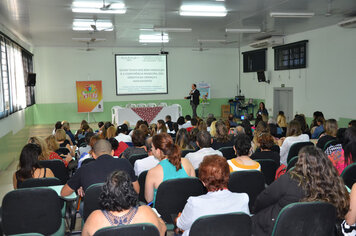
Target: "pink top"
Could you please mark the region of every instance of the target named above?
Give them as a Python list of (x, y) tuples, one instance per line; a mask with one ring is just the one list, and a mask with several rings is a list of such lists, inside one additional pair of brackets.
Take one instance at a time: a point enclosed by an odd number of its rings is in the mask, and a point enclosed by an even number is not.
[(344, 150), (342, 149), (335, 151), (331, 153), (328, 157), (331, 161), (337, 170), (339, 174), (340, 175), (347, 165), (348, 164), (345, 164)]

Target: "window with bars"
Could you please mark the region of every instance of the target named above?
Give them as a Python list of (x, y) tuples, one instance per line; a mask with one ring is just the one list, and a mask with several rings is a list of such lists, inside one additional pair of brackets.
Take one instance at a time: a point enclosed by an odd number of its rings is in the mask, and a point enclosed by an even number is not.
[(306, 47), (308, 40), (303, 40), (305, 41), (301, 41), (294, 43), (288, 44), (280, 46), (273, 47), (274, 51), (275, 70), (284, 70), (293, 69), (306, 68)]
[(29, 53), (5, 35), (0, 32), (0, 118), (7, 116), (30, 105), (34, 104), (34, 92), (33, 88), (26, 88), (25, 85), (27, 82), (27, 76), (28, 72), (32, 72), (33, 67), (32, 54)]

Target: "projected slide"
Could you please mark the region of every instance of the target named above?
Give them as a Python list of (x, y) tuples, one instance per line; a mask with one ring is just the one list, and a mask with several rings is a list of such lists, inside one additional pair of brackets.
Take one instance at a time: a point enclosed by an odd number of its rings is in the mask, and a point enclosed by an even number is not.
[(124, 95), (147, 94), (164, 94), (168, 93), (166, 59), (166, 55), (133, 55), (115, 54), (116, 74), (116, 91), (117, 95)]

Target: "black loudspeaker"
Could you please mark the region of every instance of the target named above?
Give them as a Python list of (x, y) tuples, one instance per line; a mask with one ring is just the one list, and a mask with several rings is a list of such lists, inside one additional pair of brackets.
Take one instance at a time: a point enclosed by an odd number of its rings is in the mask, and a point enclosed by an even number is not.
[(28, 86), (35, 86), (36, 84), (36, 73), (28, 73), (27, 87)]
[(266, 79), (264, 71), (261, 71), (257, 72), (258, 83), (259, 82), (266, 82)]

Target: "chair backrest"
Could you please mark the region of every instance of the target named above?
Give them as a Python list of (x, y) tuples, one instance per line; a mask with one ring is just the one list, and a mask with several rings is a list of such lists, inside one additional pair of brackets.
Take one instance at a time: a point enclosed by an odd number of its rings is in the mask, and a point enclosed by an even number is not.
[(265, 181), (267, 185), (271, 184), (274, 181), (275, 177), (276, 171), (278, 167), (278, 166), (274, 160), (270, 159), (256, 159), (255, 161), (259, 162), (261, 166), (261, 171), (263, 174), (265, 178)]
[(141, 224), (136, 224), (124, 225), (107, 227), (100, 229), (99, 230), (95, 232), (94, 236), (135, 236), (139, 235), (146, 236), (158, 236), (160, 235), (158, 230), (153, 224), (143, 223), (139, 223)]
[(60, 179), (62, 184), (65, 185), (69, 178), (69, 173), (67, 168), (65, 167), (64, 163), (60, 160), (43, 160), (38, 163), (43, 167), (51, 169), (51, 170), (56, 178)]
[(128, 157), (128, 159), (131, 165), (134, 167), (134, 162), (135, 164), (136, 160), (138, 160), (148, 157), (148, 154), (146, 153), (142, 154), (134, 154)]
[(344, 181), (345, 185), (351, 189), (353, 184), (356, 182), (356, 163), (352, 163), (345, 168), (341, 174), (341, 176)]
[(324, 151), (330, 146), (332, 146), (338, 144), (338, 141), (334, 139), (332, 140), (328, 140), (330, 141), (326, 142), (323, 148), (323, 152)]
[(42, 187), (53, 186), (58, 185), (62, 185), (61, 181), (57, 178), (55, 177), (53, 178), (34, 178), (28, 179), (24, 181), (20, 184), (19, 188), (25, 188)]
[(147, 203), (145, 197), (145, 184), (147, 173), (149, 171), (144, 171), (139, 175), (138, 180), (140, 188), (139, 197), (139, 201), (146, 203)]
[(336, 209), (332, 204), (324, 202), (301, 202), (297, 203), (293, 203), (286, 206), (281, 210), (276, 221), (273, 229), (272, 236), (283, 236), (287, 235), (290, 236), (298, 236), (303, 235), (303, 236), (326, 235), (335, 235), (334, 230), (336, 219)]
[(70, 153), (70, 150), (68, 148), (64, 147), (61, 147), (55, 151), (57, 154), (61, 156), (62, 155), (66, 155)]
[(218, 150), (221, 151), (224, 157), (228, 160), (229, 160), (236, 157), (235, 151), (232, 146), (230, 147), (222, 147)]
[(167, 103), (162, 102), (158, 104), (158, 106), (163, 107), (167, 107)]
[(287, 166), (287, 171), (294, 167), (297, 162), (299, 157), (298, 156), (294, 156), (296, 157), (291, 158), (288, 163)]
[(289, 160), (295, 156), (298, 156), (298, 154), (301, 148), (305, 146), (312, 145), (314, 145), (314, 143), (310, 142), (297, 142), (299, 143), (294, 143), (293, 146), (292, 144), (288, 153), (287, 160), (287, 164), (289, 161)]
[(188, 153), (193, 152), (194, 152), (196, 151), (192, 149), (188, 149), (186, 150), (182, 150), (181, 153), (181, 157), (185, 157)]
[(210, 215), (201, 217), (196, 220), (192, 225), (190, 229), (189, 236), (214, 236), (218, 235), (231, 236), (251, 236), (251, 224), (252, 224), (250, 216), (244, 213), (227, 213), (229, 214), (214, 215)]
[(103, 183), (99, 183), (89, 186), (85, 192), (84, 202), (83, 213), (83, 221), (85, 222), (86, 220), (89, 216), (94, 210), (100, 209), (100, 206), (99, 197), (102, 191), (102, 189)]
[(178, 179), (173, 179), (162, 182), (159, 186), (157, 191), (156, 198), (155, 207), (161, 216), (162, 219), (169, 224), (173, 223), (171, 216), (171, 214), (177, 214), (182, 211), (187, 201), (190, 196), (199, 196), (206, 193), (206, 189), (198, 178), (180, 178)]
[(252, 170), (250, 171), (236, 171), (231, 173), (228, 185), (228, 189), (232, 192), (243, 193), (247, 193), (249, 197), (249, 206), (251, 212), (252, 208), (257, 197), (265, 188), (265, 179), (261, 171)]
[(147, 105), (143, 103), (139, 103), (138, 105), (137, 103), (137, 107), (147, 107)]
[(24, 189), (20, 189), (11, 191), (4, 196), (2, 203), (2, 221), (3, 233), (7, 235), (29, 233), (39, 233), (45, 235), (50, 235), (58, 231), (62, 223), (60, 202), (57, 194), (54, 190), (47, 188), (28, 188)]

